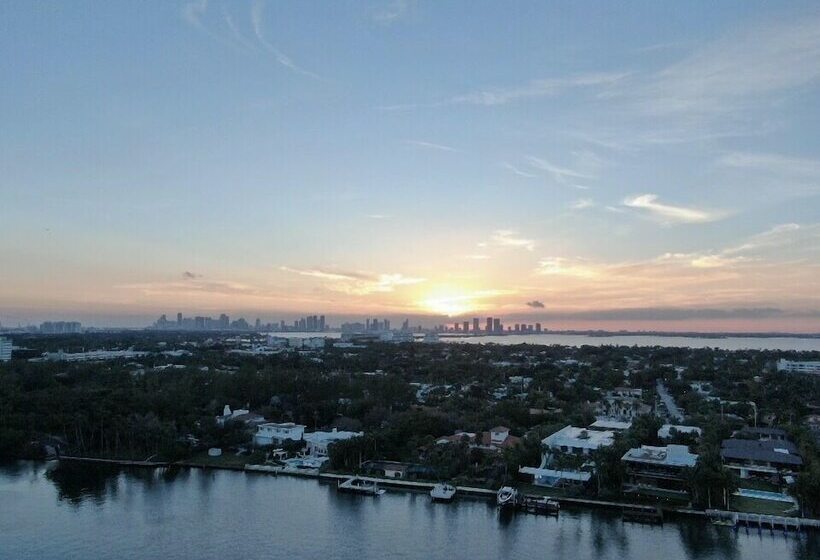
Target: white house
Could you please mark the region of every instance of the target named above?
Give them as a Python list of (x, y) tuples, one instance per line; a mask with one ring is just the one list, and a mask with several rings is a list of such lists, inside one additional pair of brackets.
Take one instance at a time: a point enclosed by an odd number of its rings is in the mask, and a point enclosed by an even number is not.
[(820, 361), (792, 361), (780, 358), (777, 362), (776, 367), (778, 372), (815, 374), (820, 374)]
[(609, 430), (599, 431), (576, 427), (569, 425), (547, 437), (542, 440), (542, 445), (546, 448), (554, 452), (566, 453), (580, 455), (587, 455), (594, 451), (603, 447), (611, 446), (614, 442), (615, 433)]
[(257, 431), (254, 435), (254, 444), (260, 446), (279, 444), (286, 440), (298, 441), (303, 439), (305, 425), (297, 424), (291, 422), (283, 423), (277, 423), (269, 422), (257, 426)]
[(307, 444), (307, 451), (311, 456), (320, 457), (324, 457), (328, 455), (328, 449), (330, 445), (336, 442), (363, 436), (365, 432), (340, 431), (335, 428), (330, 432), (320, 431), (304, 434), (303, 438)]

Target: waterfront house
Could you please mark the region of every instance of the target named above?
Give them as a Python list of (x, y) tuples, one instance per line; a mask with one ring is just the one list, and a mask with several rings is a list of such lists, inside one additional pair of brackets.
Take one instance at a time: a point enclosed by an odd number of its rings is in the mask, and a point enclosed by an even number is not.
[(621, 460), (626, 468), (626, 479), (622, 488), (624, 492), (646, 496), (671, 499), (689, 499), (689, 469), (694, 468), (699, 456), (690, 452), (687, 445), (669, 445), (664, 447), (650, 446), (643, 445), (639, 448), (633, 448), (626, 452)]
[(261, 424), (257, 426), (257, 430), (254, 436), (254, 444), (258, 446), (265, 446), (269, 445), (280, 444), (287, 440), (296, 441), (302, 441), (305, 427), (306, 426), (290, 422), (284, 423), (274, 423), (270, 422)]
[(441, 445), (453, 443), (466, 442), (471, 449), (477, 449), (485, 451), (498, 452), (505, 448), (512, 447), (520, 443), (520, 438), (510, 434), (510, 429), (503, 426), (497, 426), (488, 431), (478, 433), (458, 431), (450, 436), (443, 436), (436, 440), (436, 443)]
[(435, 470), (427, 466), (411, 463), (407, 463), (395, 461), (366, 461), (361, 466), (361, 470), (366, 474), (373, 476), (379, 476), (387, 478), (402, 479), (437, 479)]
[(364, 432), (341, 431), (334, 428), (331, 432), (319, 431), (304, 434), (303, 438), (307, 445), (307, 454), (316, 457), (324, 457), (328, 456), (328, 449), (333, 443), (354, 438), (363, 436)]
[(576, 427), (569, 425), (547, 437), (542, 440), (542, 444), (548, 451), (579, 455), (588, 455), (592, 452), (604, 447), (611, 446), (614, 442), (615, 433), (609, 430), (599, 431)]
[(741, 479), (757, 477), (767, 479), (778, 484), (786, 476), (794, 476), (803, 465), (803, 461), (794, 444), (786, 440), (755, 440), (732, 438), (723, 441), (721, 445), (721, 455), (724, 465), (738, 472)]

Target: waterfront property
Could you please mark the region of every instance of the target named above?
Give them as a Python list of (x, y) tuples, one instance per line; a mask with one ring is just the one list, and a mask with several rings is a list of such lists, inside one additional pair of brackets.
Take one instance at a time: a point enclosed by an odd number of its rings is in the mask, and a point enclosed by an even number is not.
[(653, 497), (688, 499), (689, 493), (688, 473), (697, 463), (698, 455), (691, 453), (686, 445), (668, 445), (664, 447), (642, 445), (640, 448), (633, 448), (626, 452), (621, 459), (626, 468), (626, 479), (622, 488), (624, 492)]
[(443, 436), (437, 439), (436, 443), (442, 445), (452, 443), (466, 442), (471, 449), (477, 449), (496, 452), (508, 447), (512, 447), (520, 443), (520, 438), (510, 434), (510, 429), (504, 426), (497, 426), (488, 431), (478, 433), (458, 431), (454, 434), (449, 436)]
[(615, 435), (613, 431), (606, 430), (604, 431), (592, 430), (569, 425), (541, 440), (547, 451), (558, 452), (577, 455), (589, 455), (590, 453), (603, 447), (611, 446), (614, 442)]
[(723, 441), (721, 445), (721, 456), (725, 465), (738, 472), (740, 478), (763, 478), (779, 484), (785, 476), (794, 476), (804, 463), (794, 444), (788, 441), (766, 440), (752, 440), (732, 438)]
[(319, 431), (304, 434), (303, 438), (307, 445), (307, 454), (314, 457), (328, 457), (328, 447), (337, 442), (363, 436), (364, 432), (341, 431), (334, 428), (331, 432)]
[(276, 423), (270, 422), (261, 424), (257, 426), (257, 430), (254, 436), (254, 444), (260, 446), (280, 444), (287, 440), (296, 441), (302, 440), (304, 432), (305, 426), (291, 422), (283, 423)]

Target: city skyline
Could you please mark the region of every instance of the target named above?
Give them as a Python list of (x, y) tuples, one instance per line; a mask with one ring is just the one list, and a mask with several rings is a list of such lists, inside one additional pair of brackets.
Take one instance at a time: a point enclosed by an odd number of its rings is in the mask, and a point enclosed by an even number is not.
[(321, 5), (257, 2), (3, 3), (0, 48), (13, 55), (0, 62), (0, 119), (0, 264), (0, 322), (10, 325), (65, 319), (93, 326), (144, 327), (169, 309), (184, 308), (202, 316), (293, 317), (318, 308), (338, 322), (372, 315), (447, 326), (493, 315), (555, 329), (820, 332), (820, 95), (820, 11), (814, 2), (645, 3), (590, 6), (392, 1)]

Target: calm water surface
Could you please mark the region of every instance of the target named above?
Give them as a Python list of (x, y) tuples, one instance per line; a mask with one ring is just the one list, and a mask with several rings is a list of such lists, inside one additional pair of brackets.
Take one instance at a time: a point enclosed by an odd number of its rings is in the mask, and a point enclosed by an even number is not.
[[(519, 344), (579, 346), (650, 346), (704, 348), (714, 348), (728, 350), (747, 350), (820, 351), (820, 338), (772, 337), (720, 337), (716, 338), (681, 336), (629, 335), (595, 336), (576, 334), (545, 333), (529, 335), (477, 336), (441, 336), (441, 342), (460, 342), (477, 344), (488, 343), (507, 345)], [(340, 338), (340, 333), (274, 333), (267, 334), (286, 337), (309, 337), (320, 336), (328, 338)]]
[(452, 505), (432, 504), (426, 494), (390, 491), (379, 499), (337, 494), (333, 486), (311, 480), (223, 471), (179, 470), (127, 470), (71, 467), (26, 462), (0, 468), (0, 558), (5, 559), (235, 559), (242, 560), (286, 558), (375, 560), (384, 558), (467, 559), (629, 559), (642, 560), (719, 559), (820, 559), (820, 537), (814, 534), (801, 537), (738, 532), (694, 520), (651, 527), (622, 522), (617, 514), (597, 511), (562, 511), (558, 519), (523, 514), (503, 516), (487, 501), (464, 500)]

